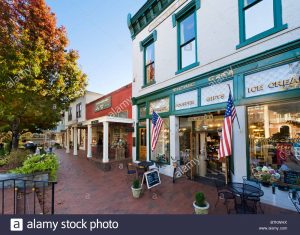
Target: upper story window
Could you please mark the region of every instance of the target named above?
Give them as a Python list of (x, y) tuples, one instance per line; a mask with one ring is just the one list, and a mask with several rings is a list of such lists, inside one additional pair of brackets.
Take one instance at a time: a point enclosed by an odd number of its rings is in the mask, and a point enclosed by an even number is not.
[(80, 103), (76, 105), (76, 118), (81, 118), (82, 112), (82, 104)]
[(270, 35), (287, 28), (287, 25), (282, 25), (282, 11), (281, 0), (239, 0), (239, 7), (240, 29), (240, 43), (237, 48), (244, 46), (261, 39)]
[(68, 121), (71, 121), (72, 119), (72, 107), (69, 107), (68, 114)]
[(173, 26), (174, 28), (177, 24), (178, 46), (177, 44), (178, 56), (178, 70), (176, 74), (180, 73), (195, 67), (199, 65), (197, 51), (197, 21), (196, 12), (200, 7), (200, 0), (192, 0), (179, 11), (172, 16)]
[[(244, 12), (245, 16), (245, 38), (248, 39), (265, 31), (274, 27), (273, 0), (244, 0), (245, 2)], [(263, 21), (261, 17), (261, 16), (263, 16)]]
[(181, 69), (186, 67), (196, 62), (196, 35), (195, 18), (195, 14), (193, 11), (192, 13), (182, 20), (179, 25), (180, 36), (179, 51), (180, 63), (179, 68)]
[(157, 38), (157, 33), (155, 29), (152, 34), (150, 34), (147, 38), (140, 42), (140, 48), (142, 52), (143, 50), (143, 56), (144, 60), (143, 64), (144, 68), (143, 67), (144, 73), (144, 78), (143, 87), (154, 84), (155, 82), (155, 42)]
[(155, 66), (154, 49), (154, 43), (152, 40), (145, 48), (145, 63), (144, 61), (145, 67), (145, 80), (144, 85), (146, 85), (153, 84), (155, 81)]

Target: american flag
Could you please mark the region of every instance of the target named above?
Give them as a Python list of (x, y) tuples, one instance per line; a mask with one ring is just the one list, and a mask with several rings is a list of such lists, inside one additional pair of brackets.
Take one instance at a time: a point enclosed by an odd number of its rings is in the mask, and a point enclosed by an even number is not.
[(222, 129), (222, 133), (220, 142), (219, 157), (222, 158), (228, 156), (230, 156), (232, 153), (232, 130), (233, 122), (236, 116), (236, 110), (233, 101), (232, 96), (230, 91), (227, 104), (227, 108), (226, 109), (224, 123)]
[(152, 121), (151, 138), (151, 145), (152, 153), (155, 150), (158, 139), (163, 122), (163, 120), (157, 113), (153, 111), (152, 116)]

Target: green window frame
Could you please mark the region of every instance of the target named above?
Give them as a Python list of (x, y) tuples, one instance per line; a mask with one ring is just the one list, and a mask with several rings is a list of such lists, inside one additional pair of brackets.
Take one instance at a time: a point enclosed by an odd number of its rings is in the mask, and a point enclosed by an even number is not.
[[(155, 43), (157, 39), (157, 32), (155, 29), (147, 38), (140, 42), (140, 49), (143, 53), (143, 73), (144, 79), (142, 88), (155, 84)], [(154, 68), (154, 78), (150, 81), (149, 81), (147, 73), (147, 69), (150, 68)], [(153, 52), (152, 50), (153, 55), (153, 59), (149, 61), (147, 61), (147, 50), (151, 48), (152, 46), (153, 48)]]
[(239, 8), (239, 36), (240, 44), (236, 46), (236, 49), (238, 49), (255, 42), (267, 37), (278, 32), (288, 28), (288, 24), (283, 24), (282, 15), (282, 5), (281, 0), (272, 0), (273, 2), (273, 16), (274, 22), (273, 27), (262, 32), (252, 36), (248, 38), (246, 36), (246, 19), (245, 12), (251, 8), (256, 6), (263, 1), (267, 1), (265, 0), (238, 0)]
[[(177, 62), (178, 66), (177, 71), (175, 74), (176, 75), (193, 68), (199, 66), (198, 57), (197, 35), (197, 18), (196, 11), (201, 8), (200, 7), (200, 0), (192, 0), (192, 1), (183, 7), (179, 12), (172, 15), (173, 28), (177, 26), (177, 55), (178, 59)], [(194, 36), (182, 42), (181, 27), (182, 23), (186, 20), (193, 15), (194, 25)], [(183, 65), (182, 58), (183, 60), (182, 53), (182, 48), (186, 47), (189, 45), (193, 46), (190, 44), (194, 42), (195, 57), (195, 61), (192, 63), (187, 65)]]

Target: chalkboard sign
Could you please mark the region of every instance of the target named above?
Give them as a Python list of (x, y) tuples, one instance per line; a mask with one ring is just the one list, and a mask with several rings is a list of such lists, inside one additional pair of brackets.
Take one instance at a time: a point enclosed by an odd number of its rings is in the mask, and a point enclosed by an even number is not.
[(288, 184), (295, 184), (298, 177), (299, 179), (300, 177), (300, 172), (292, 171), (285, 171), (284, 174), (284, 182)]
[(144, 175), (146, 180), (147, 186), (148, 190), (149, 189), (158, 185), (161, 184), (160, 175), (159, 177), (159, 172), (157, 170), (153, 170), (151, 171), (145, 172)]

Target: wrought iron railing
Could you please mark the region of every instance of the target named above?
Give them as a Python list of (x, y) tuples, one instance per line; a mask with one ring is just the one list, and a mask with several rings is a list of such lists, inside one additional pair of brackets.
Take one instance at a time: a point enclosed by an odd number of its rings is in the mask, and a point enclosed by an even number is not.
[(35, 180), (31, 180), (19, 178), (12, 179), (8, 179), (0, 180), (0, 187), (1, 193), (0, 197), (1, 207), (1, 215), (8, 214), (54, 214), (55, 210), (55, 186), (57, 182), (41, 181)]

